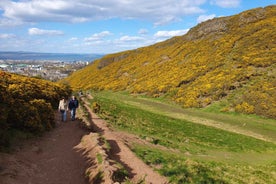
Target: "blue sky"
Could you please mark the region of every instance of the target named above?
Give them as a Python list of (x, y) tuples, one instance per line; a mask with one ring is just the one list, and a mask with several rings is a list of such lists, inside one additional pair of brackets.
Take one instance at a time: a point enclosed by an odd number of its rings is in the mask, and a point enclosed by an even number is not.
[(217, 17), (233, 15), (249, 9), (276, 4), (276, 0), (0, 0), (0, 51), (23, 51), (40, 52), (63, 53), (100, 53), (105, 54), (128, 50), (150, 45), (170, 38), (179, 35), (183, 35), (191, 28), (203, 21)]

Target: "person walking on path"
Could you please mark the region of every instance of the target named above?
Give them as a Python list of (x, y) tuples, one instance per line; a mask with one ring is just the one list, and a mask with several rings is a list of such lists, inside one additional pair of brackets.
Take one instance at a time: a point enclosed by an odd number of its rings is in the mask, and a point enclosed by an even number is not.
[(71, 120), (74, 121), (75, 120), (76, 112), (77, 107), (78, 109), (79, 103), (75, 96), (72, 96), (72, 97), (69, 103), (69, 109), (71, 112)]
[(61, 121), (65, 122), (66, 120), (67, 113), (65, 112), (69, 109), (68, 108), (67, 102), (64, 97), (61, 97), (63, 98), (59, 101), (59, 105), (58, 110), (60, 111), (61, 115)]

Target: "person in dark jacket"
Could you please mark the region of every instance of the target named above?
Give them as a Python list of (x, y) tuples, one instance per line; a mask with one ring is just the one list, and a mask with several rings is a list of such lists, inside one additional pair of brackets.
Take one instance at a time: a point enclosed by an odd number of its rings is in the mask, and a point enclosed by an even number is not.
[(77, 107), (78, 109), (79, 103), (75, 96), (72, 96), (71, 100), (69, 102), (68, 107), (71, 112), (71, 120), (74, 121), (75, 120), (76, 112)]

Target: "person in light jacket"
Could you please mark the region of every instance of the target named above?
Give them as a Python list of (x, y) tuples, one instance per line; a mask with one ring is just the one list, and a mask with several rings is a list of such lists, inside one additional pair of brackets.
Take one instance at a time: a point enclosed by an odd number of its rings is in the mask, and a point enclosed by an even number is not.
[(67, 102), (63, 96), (62, 98), (59, 102), (59, 106), (58, 109), (61, 114), (61, 121), (65, 122), (66, 120), (67, 113), (65, 112), (68, 110), (68, 106)]

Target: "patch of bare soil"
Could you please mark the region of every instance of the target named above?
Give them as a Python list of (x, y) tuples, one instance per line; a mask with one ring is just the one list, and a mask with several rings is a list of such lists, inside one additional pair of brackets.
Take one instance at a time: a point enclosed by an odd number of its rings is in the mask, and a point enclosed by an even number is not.
[[(128, 171), (131, 182), (138, 183), (142, 181), (147, 184), (164, 184), (169, 183), (165, 177), (154, 171), (154, 169), (147, 165), (141, 160), (132, 152), (128, 146), (128, 142), (142, 142), (137, 137), (129, 135), (128, 134), (114, 131), (109, 128), (107, 123), (102, 119), (98, 117), (95, 113), (93, 113), (88, 104), (84, 101), (84, 105), (90, 115), (90, 119), (92, 119), (92, 129), (98, 133), (102, 137), (107, 141), (110, 146), (110, 150), (108, 152), (106, 156), (106, 161), (110, 163), (107, 165), (111, 166), (113, 161), (121, 164)], [(116, 168), (112, 168), (108, 169), (111, 174), (109, 174), (111, 177), (114, 176), (114, 172), (116, 172)], [(102, 182), (108, 184), (108, 182), (104, 181)]]
[[(86, 159), (81, 150), (77, 147), (83, 135), (87, 134), (87, 131), (79, 127), (79, 120), (72, 121), (68, 120), (67, 122), (63, 122), (57, 121), (57, 127), (50, 132), (48, 132), (43, 136), (34, 140), (29, 140), (16, 149), (15, 153), (9, 154), (0, 153), (0, 184), (82, 184), (89, 183), (85, 177), (85, 171), (87, 167)], [(57, 114), (57, 119), (61, 118)]]

